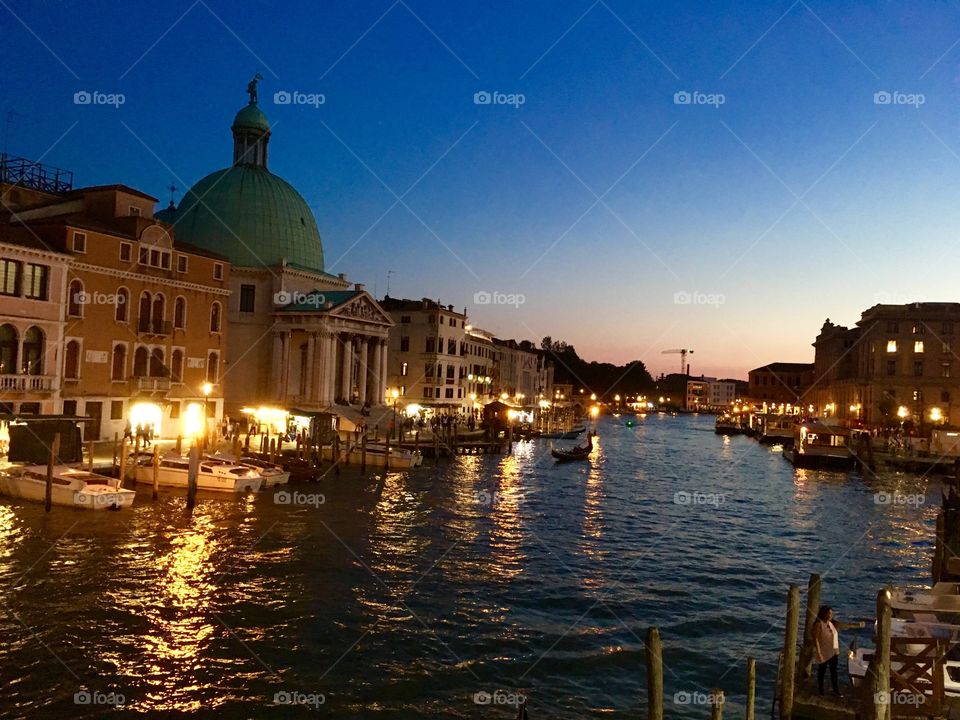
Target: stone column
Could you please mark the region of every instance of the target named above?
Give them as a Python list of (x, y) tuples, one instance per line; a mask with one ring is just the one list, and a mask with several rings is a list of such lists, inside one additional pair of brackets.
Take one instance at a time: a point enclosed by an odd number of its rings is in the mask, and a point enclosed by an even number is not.
[(353, 335), (346, 334), (342, 336), (343, 354), (343, 358), (341, 370), (341, 380), (340, 393), (345, 402), (349, 402), (351, 398), (351, 388), (353, 357)]
[(285, 403), (289, 390), (288, 384), (289, 380), (290, 352), (291, 340), (291, 333), (288, 329), (282, 332), (282, 339), (281, 382), (281, 392), (278, 399)]
[(367, 399), (367, 386), (370, 375), (369, 358), (369, 342), (370, 338), (366, 336), (359, 337), (359, 360), (358, 373), (359, 401), (361, 405), (365, 403)]
[(283, 379), (282, 374), (283, 350), (283, 335), (282, 331), (277, 330), (273, 332), (273, 341), (272, 364), (271, 372), (272, 376), (273, 394), (274, 399), (279, 400), (282, 395), (282, 383)]
[(323, 384), (322, 401), (324, 405), (332, 405), (335, 399), (336, 383), (337, 343), (336, 335), (331, 332), (327, 332), (324, 337), (325, 357), (325, 362), (323, 372)]
[(304, 381), (305, 396), (307, 400), (312, 401), (314, 397), (315, 380), (314, 376), (315, 362), (316, 336), (315, 332), (309, 332), (307, 342), (306, 366), (303, 370), (306, 374)]
[(368, 376), (369, 382), (369, 391), (370, 400), (372, 405), (378, 405), (384, 403), (383, 393), (381, 392), (382, 362), (382, 345), (379, 338), (372, 338), (373, 350)]
[(388, 349), (386, 340), (380, 340), (380, 361), (378, 403), (385, 403), (386, 388), (388, 369)]

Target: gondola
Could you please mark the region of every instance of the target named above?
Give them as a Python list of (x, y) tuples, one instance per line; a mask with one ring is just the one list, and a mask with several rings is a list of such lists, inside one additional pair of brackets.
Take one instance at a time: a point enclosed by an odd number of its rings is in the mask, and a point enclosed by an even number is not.
[(587, 459), (592, 451), (592, 435), (588, 435), (587, 439), (588, 441), (586, 447), (581, 446), (577, 446), (569, 450), (561, 450), (555, 448), (551, 450), (552, 456), (559, 462), (566, 462)]

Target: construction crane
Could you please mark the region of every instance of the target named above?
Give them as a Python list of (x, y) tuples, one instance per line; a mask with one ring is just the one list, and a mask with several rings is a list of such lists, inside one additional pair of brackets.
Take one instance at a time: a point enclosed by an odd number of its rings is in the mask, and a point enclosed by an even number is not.
[(688, 354), (692, 355), (695, 351), (686, 349), (670, 349), (662, 351), (662, 354), (680, 354), (680, 374), (686, 374), (686, 358)]

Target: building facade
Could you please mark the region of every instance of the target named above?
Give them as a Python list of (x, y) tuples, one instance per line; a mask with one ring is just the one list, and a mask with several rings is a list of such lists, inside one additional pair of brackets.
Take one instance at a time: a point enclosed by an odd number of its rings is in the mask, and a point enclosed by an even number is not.
[(930, 303), (899, 305), (876, 305), (864, 311), (855, 326), (849, 328), (825, 321), (814, 343), (818, 382), (813, 393), (813, 402), (821, 414), (874, 425), (893, 424), (908, 421), (921, 425), (942, 424), (960, 425), (960, 365), (956, 354), (960, 346), (960, 303)]
[(806, 407), (812, 400), (809, 394), (814, 384), (815, 372), (814, 363), (776, 362), (748, 371), (748, 401), (759, 407), (765, 406), (770, 407), (783, 405), (800, 406)]
[(154, 197), (119, 185), (76, 189), (54, 194), (23, 196), (8, 216), (4, 233), (21, 243), (32, 243), (56, 250), (66, 259), (57, 305), (61, 326), (54, 348), (48, 351), (47, 372), (54, 372), (57, 401), (47, 410), (87, 418), (82, 427), (87, 440), (111, 439), (123, 433), (127, 424), (149, 427), (156, 436), (173, 437), (184, 433), (181, 412), (192, 402), (202, 407), (202, 416), (212, 423), (222, 417), (222, 369), (226, 330), (223, 314), (228, 298), (229, 264), (226, 259), (177, 242), (169, 228), (153, 218)]

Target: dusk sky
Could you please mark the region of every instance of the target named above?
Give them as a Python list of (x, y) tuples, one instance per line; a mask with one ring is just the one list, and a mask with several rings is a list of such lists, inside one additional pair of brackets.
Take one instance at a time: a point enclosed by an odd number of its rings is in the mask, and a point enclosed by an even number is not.
[[(505, 337), (565, 339), (586, 359), (619, 362), (641, 358), (653, 373), (675, 371), (679, 361), (661, 350), (692, 347), (694, 374), (746, 377), (746, 370), (773, 361), (813, 361), (811, 343), (825, 318), (848, 325), (875, 302), (958, 301), (952, 269), (960, 267), (960, 5), (952, 2), (850, 2), (630, 3), (619, 0), (530, 2), (271, 2), (208, 0), (139, 4), (69, 0), (0, 0), (0, 33), (5, 45), (0, 99), (2, 150), (74, 171), (77, 185), (125, 183), (156, 196), (166, 206), (171, 182), (182, 191), (231, 159), (230, 121), (246, 101), (245, 84), (260, 71), (260, 106), (273, 124), (269, 168), (293, 184), (313, 207), (323, 239), (328, 272), (343, 272), (383, 297), (389, 269), (391, 296), (434, 298), (468, 310), (475, 324)], [(80, 91), (124, 95), (122, 106), (74, 104)], [(275, 104), (276, 92), (323, 95), (323, 104)], [(476, 293), (487, 293), (523, 304), (477, 305)], [(507, 104), (475, 103), (475, 94), (496, 91)]]

